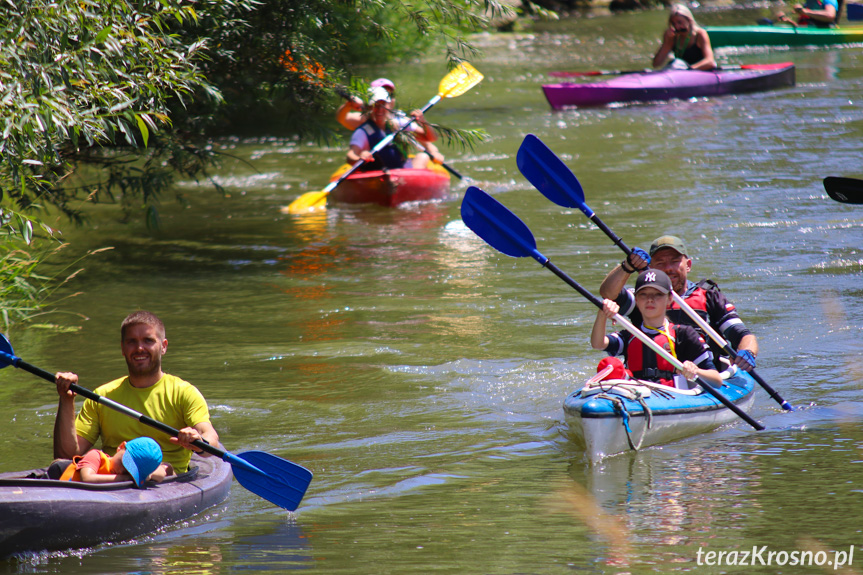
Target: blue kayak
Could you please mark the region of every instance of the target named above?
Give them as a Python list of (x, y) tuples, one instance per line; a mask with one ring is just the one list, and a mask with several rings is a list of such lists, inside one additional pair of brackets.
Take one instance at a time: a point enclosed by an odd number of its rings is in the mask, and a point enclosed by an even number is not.
[[(654, 445), (667, 443), (693, 435), (710, 431), (722, 425), (739, 421), (738, 417), (715, 398), (699, 389), (681, 390), (655, 383), (636, 380), (606, 380), (598, 382), (589, 382), (584, 388), (571, 394), (565, 399), (563, 407), (572, 439), (582, 447), (590, 460), (597, 461), (609, 456)], [(723, 386), (717, 390), (744, 411), (748, 411), (754, 402), (755, 380), (746, 372), (736, 369), (723, 372)]]

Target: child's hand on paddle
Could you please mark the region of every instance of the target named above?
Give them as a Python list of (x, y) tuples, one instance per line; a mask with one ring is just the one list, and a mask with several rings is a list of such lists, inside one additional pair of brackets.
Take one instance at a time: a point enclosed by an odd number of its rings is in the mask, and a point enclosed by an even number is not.
[(698, 374), (698, 367), (691, 361), (686, 360), (682, 364), (682, 369), (678, 371), (680, 371), (688, 381), (693, 381), (697, 378)]

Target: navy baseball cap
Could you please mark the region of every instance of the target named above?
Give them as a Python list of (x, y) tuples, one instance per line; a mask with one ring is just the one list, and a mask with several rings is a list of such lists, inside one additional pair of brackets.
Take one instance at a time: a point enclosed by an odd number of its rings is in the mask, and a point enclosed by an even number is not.
[(635, 286), (635, 293), (646, 287), (654, 288), (664, 294), (668, 294), (673, 289), (669, 277), (663, 271), (655, 269), (648, 269), (639, 273)]

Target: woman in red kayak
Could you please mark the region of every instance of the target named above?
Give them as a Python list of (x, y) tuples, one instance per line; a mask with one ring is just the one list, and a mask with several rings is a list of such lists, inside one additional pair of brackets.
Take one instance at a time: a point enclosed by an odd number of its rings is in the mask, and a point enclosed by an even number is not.
[(652, 65), (656, 68), (664, 65), (669, 55), (674, 57), (670, 66), (676, 68), (709, 71), (717, 68), (708, 34), (705, 30), (697, 25), (691, 12), (688, 8), (680, 4), (673, 5), (669, 18), (669, 25), (663, 36), (662, 45), (654, 57)]
[[(361, 160), (365, 163), (358, 170), (368, 171), (405, 168), (426, 169), (431, 158), (428, 153), (420, 153), (410, 159), (406, 158), (403, 152), (394, 142), (390, 142), (375, 154), (371, 152), (376, 146), (403, 126), (409, 124), (406, 130), (413, 133), (418, 140), (435, 140), (433, 128), (426, 122), (422, 110), (414, 110), (409, 117), (394, 117), (393, 112), (393, 99), (384, 87), (375, 87), (370, 90), (371, 95), (368, 104), (371, 110), (368, 119), (355, 130), (351, 138), (346, 160), (351, 166)], [(415, 121), (410, 123), (411, 118)]]

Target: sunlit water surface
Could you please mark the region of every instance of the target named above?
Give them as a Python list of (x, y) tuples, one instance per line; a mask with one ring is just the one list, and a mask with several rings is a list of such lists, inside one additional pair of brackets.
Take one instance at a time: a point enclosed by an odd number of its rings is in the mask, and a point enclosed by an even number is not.
[[(860, 487), (863, 402), (861, 362), (863, 207), (832, 202), (820, 182), (825, 175), (861, 177), (863, 51), (858, 47), (790, 51), (738, 50), (719, 54), (726, 63), (796, 62), (796, 87), (745, 96), (552, 113), (539, 90), (549, 71), (646, 67), (665, 22), (662, 12), (569, 19), (519, 34), (481, 37), (483, 83), (457, 99), (446, 99), (428, 112), (428, 119), (452, 126), (485, 129), (491, 138), (473, 151), (443, 148), (451, 165), (516, 212), (534, 232), (540, 251), (592, 291), (622, 255), (581, 213), (548, 203), (518, 172), (514, 156), (525, 134), (536, 133), (572, 168), (584, 187), (587, 203), (629, 246), (643, 246), (667, 231), (685, 237), (695, 261), (694, 276), (716, 278), (760, 340), (759, 373), (800, 410), (786, 414), (761, 390), (752, 413), (768, 430), (756, 433), (741, 423), (696, 438), (591, 465), (568, 439), (560, 403), (591, 374), (602, 355), (588, 348), (594, 308), (532, 259), (511, 260), (488, 247), (459, 221), (459, 201), (469, 182), (453, 183), (450, 201), (391, 209), (343, 206), (311, 217), (287, 217), (278, 210), (303, 192), (320, 189), (343, 158), (343, 147), (279, 140), (220, 142), (225, 151), (249, 163), (227, 159), (215, 176), (231, 195), (223, 199), (207, 183), (181, 182), (189, 208), (165, 201), (162, 232), (119, 223), (112, 208), (95, 212), (91, 228), (68, 232), (70, 260), (88, 250), (112, 245), (113, 250), (90, 257), (69, 290), (84, 292), (62, 306), (87, 317), (56, 316), (48, 321), (82, 326), (73, 334), (16, 329), (10, 334), (18, 356), (47, 369), (76, 371), (91, 388), (125, 371), (117, 344), (120, 319), (135, 308), (152, 309), (166, 320), (170, 345), (165, 369), (195, 383), (208, 398), (214, 423), (231, 452), (260, 449), (305, 465), (316, 475), (300, 510), (290, 515), (235, 484), (225, 505), (137, 541), (74, 553), (27, 557), (0, 563), (3, 573), (102, 573), (214, 574), (310, 569), (327, 574), (484, 573), (819, 573), (832, 566), (700, 566), (698, 553), (752, 550), (835, 552), (855, 547), (854, 572), (863, 571), (863, 498)], [(0, 374), (0, 471), (32, 468), (50, 462), (55, 395), (50, 385), (9, 367)], [(401, 107), (422, 106), (447, 71), (436, 62), (367, 71), (397, 81)], [(742, 23), (761, 16), (764, 9), (704, 12), (702, 23)]]

